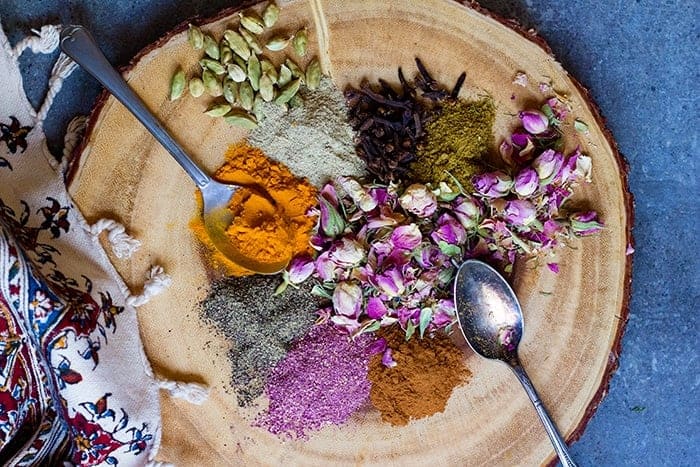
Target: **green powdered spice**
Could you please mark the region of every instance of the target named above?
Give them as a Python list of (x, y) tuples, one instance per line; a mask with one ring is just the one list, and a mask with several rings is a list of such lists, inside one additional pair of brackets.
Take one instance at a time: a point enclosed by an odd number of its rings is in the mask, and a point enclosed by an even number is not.
[(492, 98), (484, 98), (477, 101), (468, 101), (460, 100), (444, 104), (439, 115), (425, 126), (426, 137), (418, 149), (416, 161), (411, 165), (411, 174), (417, 180), (426, 183), (453, 182), (448, 172), (465, 186), (471, 187), (471, 177), (484, 171), (483, 158), (493, 144), (493, 126), (495, 119), (495, 107)]
[(313, 281), (308, 281), (296, 287), (290, 287), (281, 295), (272, 295), (280, 282), (279, 276), (265, 275), (226, 278), (214, 283), (208, 295), (201, 304), (201, 317), (224, 336), (231, 346), (229, 356), (232, 370), (231, 384), (236, 392), (239, 406), (249, 406), (263, 391), (265, 382), (270, 371), (287, 353), (293, 341), (302, 336), (313, 326), (316, 318), (314, 312), (318, 307), (319, 299), (312, 294)]

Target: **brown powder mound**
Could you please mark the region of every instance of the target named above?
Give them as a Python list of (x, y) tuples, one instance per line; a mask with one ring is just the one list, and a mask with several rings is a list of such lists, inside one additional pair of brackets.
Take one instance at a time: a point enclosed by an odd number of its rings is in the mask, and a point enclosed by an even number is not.
[(448, 337), (440, 332), (432, 338), (426, 336), (422, 339), (415, 336), (406, 342), (404, 332), (396, 326), (380, 331), (377, 336), (385, 338), (397, 365), (391, 369), (382, 364), (382, 354), (374, 355), (370, 362), (369, 377), (371, 383), (370, 398), (372, 405), (381, 412), (382, 420), (396, 426), (406, 425), (411, 419), (418, 419), (444, 411), (447, 402), (454, 388), (467, 381), (471, 373), (466, 366), (464, 354)]

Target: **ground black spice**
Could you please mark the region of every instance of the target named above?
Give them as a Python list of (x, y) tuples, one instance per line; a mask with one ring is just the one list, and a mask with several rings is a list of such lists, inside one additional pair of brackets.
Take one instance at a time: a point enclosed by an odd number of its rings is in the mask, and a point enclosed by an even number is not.
[(311, 328), (316, 318), (314, 312), (318, 307), (318, 299), (310, 293), (314, 281), (308, 281), (297, 288), (289, 286), (283, 294), (275, 296), (273, 294), (280, 281), (278, 276), (253, 275), (251, 276), (227, 278), (215, 283), (207, 296), (201, 304), (201, 313), (203, 320), (211, 325), (231, 343), (229, 355), (232, 368), (231, 383), (236, 392), (239, 406), (247, 406), (263, 393), (265, 381), (270, 371), (286, 354), (294, 340), (304, 335)]

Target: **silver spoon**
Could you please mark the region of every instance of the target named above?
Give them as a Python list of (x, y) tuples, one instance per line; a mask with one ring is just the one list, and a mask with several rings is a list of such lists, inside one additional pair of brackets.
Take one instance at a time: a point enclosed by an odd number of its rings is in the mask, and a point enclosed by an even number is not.
[(509, 365), (521, 383), (534, 406), (560, 460), (565, 467), (576, 466), (569, 453), (566, 445), (549, 415), (519, 360), (517, 350), (523, 331), (523, 319), (520, 305), (514, 292), (504, 278), (494, 268), (483, 262), (476, 260), (466, 260), (458, 269), (454, 285), (454, 296), (460, 328), (466, 340), (475, 353), (485, 358), (499, 360)]
[[(203, 218), (206, 231), (216, 248), (235, 263), (251, 271), (267, 274), (273, 274), (285, 268), (291, 258), (284, 258), (272, 263), (262, 263), (242, 254), (224, 233), (233, 220), (228, 207), (232, 196), (240, 186), (233, 184), (226, 184), (215, 181), (200, 168), (166, 130), (103, 55), (89, 31), (84, 26), (74, 25), (63, 29), (60, 36), (60, 49), (97, 80), (138, 119), (155, 138), (172, 156), (192, 179), (202, 194), (203, 200)], [(265, 198), (274, 206), (274, 201), (258, 187), (253, 187), (254, 191)]]

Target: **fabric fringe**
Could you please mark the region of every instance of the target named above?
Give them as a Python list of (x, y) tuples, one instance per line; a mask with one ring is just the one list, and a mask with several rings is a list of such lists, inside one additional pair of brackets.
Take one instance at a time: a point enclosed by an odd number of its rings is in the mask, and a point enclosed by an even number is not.
[(73, 118), (68, 124), (64, 141), (64, 147), (60, 163), (53, 158), (49, 158), (49, 160), (57, 171), (62, 175), (65, 176), (68, 165), (72, 158), (73, 152), (82, 138), (87, 125), (88, 117), (80, 115)]
[(209, 390), (207, 387), (197, 383), (188, 383), (168, 380), (156, 379), (159, 388), (167, 391), (171, 396), (182, 399), (193, 404), (200, 405), (206, 401), (209, 395)]
[(125, 303), (130, 306), (137, 307), (144, 305), (152, 298), (159, 294), (169, 287), (172, 283), (171, 277), (165, 273), (163, 267), (156, 265), (151, 268), (147, 276), (147, 279), (143, 287), (142, 293), (138, 295), (129, 294), (127, 290), (127, 297)]
[(107, 231), (107, 238), (112, 248), (114, 255), (118, 258), (122, 259), (131, 257), (136, 250), (141, 246), (141, 242), (127, 234), (123, 225), (111, 219), (103, 218), (91, 225), (88, 230), (96, 242), (98, 238), (103, 231)]
[(33, 53), (49, 54), (55, 50), (59, 44), (61, 26), (55, 25), (43, 25), (40, 30), (32, 29), (35, 36), (30, 36), (25, 38), (16, 44), (11, 53), (16, 57), (19, 57), (25, 49), (30, 48)]
[(77, 64), (66, 55), (61, 53), (52, 70), (48, 85), (48, 92), (37, 114), (37, 123), (42, 124), (56, 96), (61, 89), (64, 81), (76, 68)]

